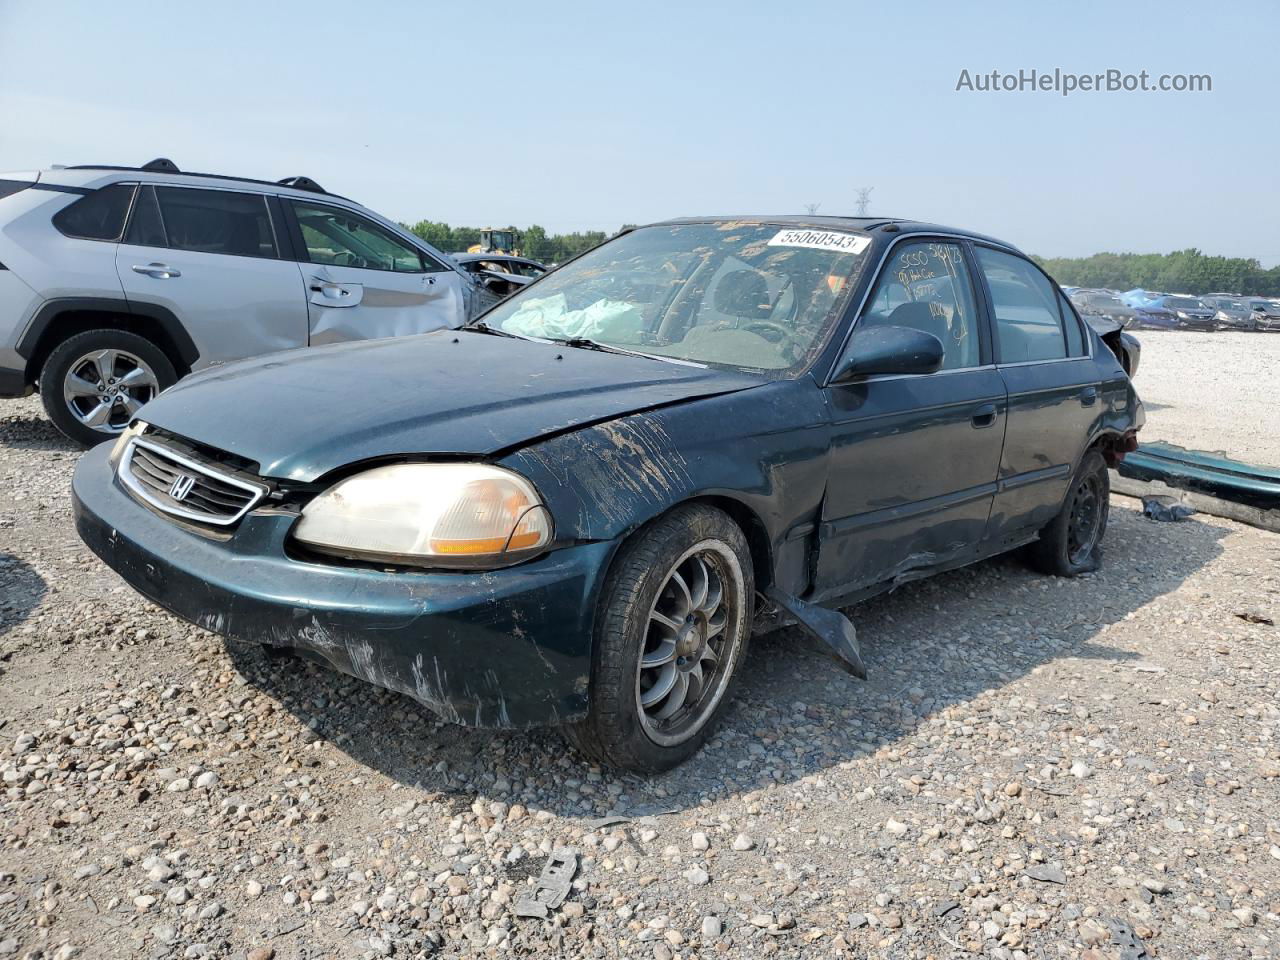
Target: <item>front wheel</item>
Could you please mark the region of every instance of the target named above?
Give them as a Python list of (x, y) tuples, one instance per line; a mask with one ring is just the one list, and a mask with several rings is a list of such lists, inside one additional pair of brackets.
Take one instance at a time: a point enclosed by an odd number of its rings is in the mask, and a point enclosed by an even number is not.
[(1060, 576), (1073, 576), (1097, 570), (1101, 562), (1101, 542), (1105, 534), (1109, 513), (1109, 476), (1105, 460), (1097, 450), (1089, 450), (1072, 477), (1062, 510), (1041, 530), (1039, 539), (1028, 547), (1028, 556), (1032, 566), (1044, 573)]
[(563, 730), (570, 741), (589, 757), (611, 766), (640, 773), (654, 773), (672, 768), (691, 756), (708, 736), (728, 700), (748, 643), (755, 586), (749, 549), (740, 527), (722, 511), (701, 504), (678, 508), (641, 531), (619, 552), (604, 589), (595, 632), (590, 711), (586, 720)]

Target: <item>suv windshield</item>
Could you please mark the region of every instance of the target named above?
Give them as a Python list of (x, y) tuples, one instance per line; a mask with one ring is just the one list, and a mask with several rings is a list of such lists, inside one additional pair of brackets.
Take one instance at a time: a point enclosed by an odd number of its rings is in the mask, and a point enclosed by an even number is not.
[(872, 239), (863, 233), (738, 222), (720, 222), (654, 226), (637, 229), (591, 251), (540, 280), (536, 286), (503, 302), (484, 316), (485, 324), (511, 334), (557, 340), (580, 338), (652, 355), (774, 375), (802, 371), (826, 342), (844, 292), (851, 289)]

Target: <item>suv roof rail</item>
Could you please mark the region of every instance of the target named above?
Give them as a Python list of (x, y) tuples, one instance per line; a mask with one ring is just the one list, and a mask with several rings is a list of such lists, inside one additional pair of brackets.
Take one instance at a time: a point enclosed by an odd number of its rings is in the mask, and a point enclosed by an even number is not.
[(328, 193), (319, 184), (310, 178), (305, 176), (284, 177), (276, 182), (280, 185), (296, 189), (324, 194)]
[(177, 173), (181, 172), (175, 163), (167, 158), (160, 157), (152, 160), (142, 166), (141, 170), (150, 172)]
[(269, 181), (255, 178), (180, 170), (174, 162), (162, 157), (154, 159), (139, 167), (101, 164), (79, 164), (66, 167), (63, 169), (82, 170), (103, 170), (128, 172), (132, 171), (177, 174), (185, 176), (224, 180), (273, 186), (278, 186), (326, 195), (346, 200), (351, 199), (327, 191), (311, 178), (303, 176), (293, 176), (274, 181)]

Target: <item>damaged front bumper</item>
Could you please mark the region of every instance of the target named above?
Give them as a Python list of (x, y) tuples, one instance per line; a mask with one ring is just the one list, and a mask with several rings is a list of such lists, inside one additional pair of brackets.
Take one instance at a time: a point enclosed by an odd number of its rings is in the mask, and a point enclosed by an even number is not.
[(217, 540), (179, 525), (139, 504), (118, 484), (107, 458), (111, 444), (103, 444), (84, 454), (74, 475), (73, 499), (77, 531), (88, 546), (140, 593), (181, 617), (227, 637), (305, 651), (345, 673), (414, 698), (448, 721), (483, 727), (523, 728), (569, 722), (585, 717), (591, 662), (591, 629), (597, 594), (615, 544), (595, 543), (561, 548), (520, 566), (491, 572), (405, 572), (312, 562), (289, 556), (285, 543), (296, 517), (283, 511), (261, 510), (248, 514), (229, 537)]

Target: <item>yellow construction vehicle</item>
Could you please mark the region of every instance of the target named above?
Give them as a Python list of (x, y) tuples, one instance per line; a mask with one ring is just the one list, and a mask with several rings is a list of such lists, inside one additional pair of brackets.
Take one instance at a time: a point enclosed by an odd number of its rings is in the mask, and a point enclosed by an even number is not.
[(521, 253), (517, 247), (519, 239), (518, 234), (513, 229), (502, 229), (484, 228), (480, 233), (479, 243), (475, 244), (468, 248), (467, 253), (487, 253), (517, 256)]

